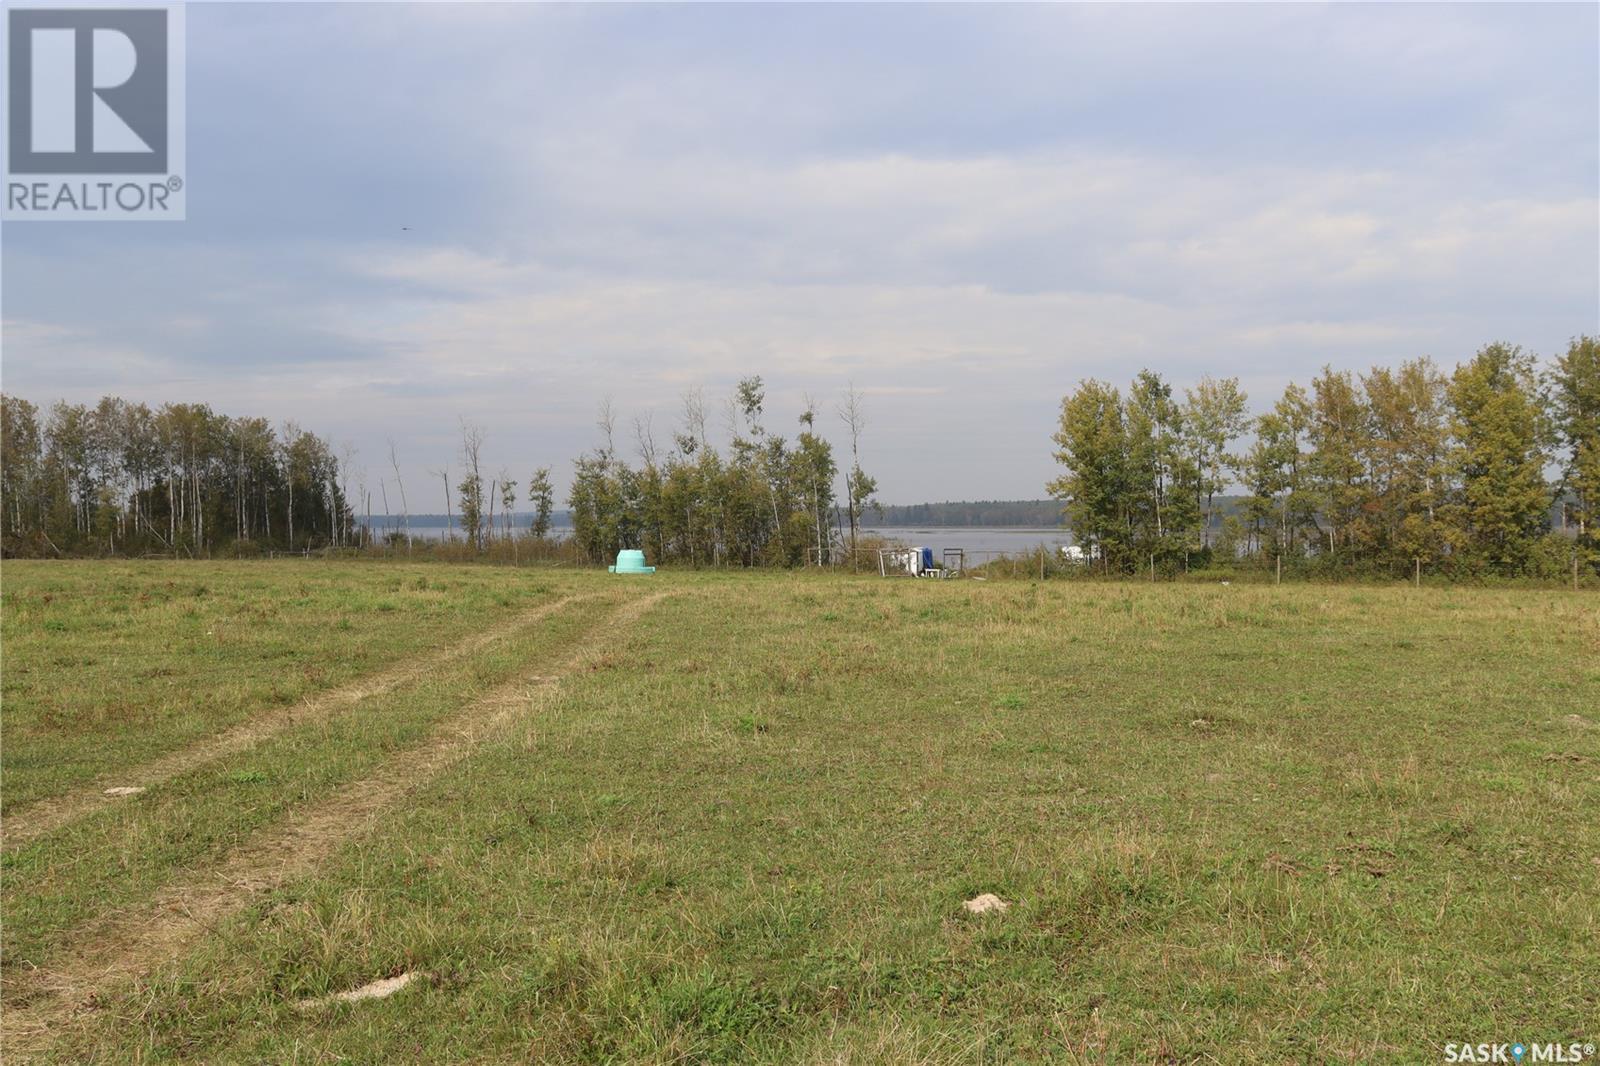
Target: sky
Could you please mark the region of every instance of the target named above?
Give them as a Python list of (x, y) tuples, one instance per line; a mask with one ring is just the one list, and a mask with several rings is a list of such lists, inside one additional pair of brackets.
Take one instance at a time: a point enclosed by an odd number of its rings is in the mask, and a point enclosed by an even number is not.
[(190, 3), (187, 18), (187, 222), (12, 223), (0, 231), (0, 387), (38, 403), (98, 399), (204, 402), (225, 413), (295, 420), (348, 450), (376, 499), (392, 441), (414, 510), (443, 509), (435, 468), (456, 462), (463, 418), (484, 430), (487, 468), (519, 479), (548, 464), (564, 490), (573, 457), (597, 444), (596, 409), (609, 396), (628, 452), (639, 421), (667, 447), (688, 389), (702, 389), (714, 428), (738, 378), (764, 377), (770, 431), (791, 436), (809, 396), (836, 445), (847, 442), (835, 407), (852, 384), (869, 415), (861, 455), (885, 502), (1044, 497), (1060, 398), (1086, 377), (1122, 384), (1147, 367), (1182, 389), (1205, 374), (1238, 377), (1257, 411), (1325, 365), (1358, 371), (1428, 354), (1447, 369), (1495, 339), (1553, 356), (1574, 336), (1600, 329), (1600, 6), (1573, 5), (589, 6)]

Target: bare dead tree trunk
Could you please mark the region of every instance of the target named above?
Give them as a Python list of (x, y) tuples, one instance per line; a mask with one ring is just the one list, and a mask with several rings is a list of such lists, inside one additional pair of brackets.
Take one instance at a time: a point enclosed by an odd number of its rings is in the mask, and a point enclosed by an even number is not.
[(448, 467), (444, 468), (434, 468), (428, 472), (441, 477), (444, 489), (447, 508), (447, 527), (446, 540), (453, 540), (453, 515), (448, 474)]
[(857, 551), (860, 520), (860, 501), (856, 500), (851, 480), (855, 468), (859, 467), (859, 438), (866, 425), (866, 419), (859, 395), (851, 383), (847, 389), (844, 400), (839, 408), (840, 417), (846, 424), (851, 440), (852, 474), (847, 475), (846, 487), (847, 509), (850, 526), (850, 548), (853, 565)]
[[(483, 531), (479, 528), (482, 523), (482, 497), (483, 487), (480, 465), (480, 457), (484, 436), (481, 429), (461, 418), (462, 438), (462, 458), (465, 466), (470, 470), (471, 483), (477, 497), (471, 501), (473, 505), (473, 528), (467, 531), (470, 540), (475, 548), (481, 548), (484, 543)], [(464, 518), (466, 517), (468, 500), (464, 499)]]
[(388, 442), (391, 465), (395, 473), (402, 501), (402, 517), (407, 545), (408, 555), (412, 552), (412, 538), (409, 523), (409, 510), (394, 444), (392, 437)]

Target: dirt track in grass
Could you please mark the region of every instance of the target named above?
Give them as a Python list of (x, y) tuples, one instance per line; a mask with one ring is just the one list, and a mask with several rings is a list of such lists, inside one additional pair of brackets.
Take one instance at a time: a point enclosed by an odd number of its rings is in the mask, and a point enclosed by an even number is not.
[(78, 789), (33, 803), (16, 813), (7, 812), (0, 827), (4, 850), (11, 851), (108, 805), (124, 801), (139, 793), (123, 791), (130, 788), (142, 791), (205, 764), (241, 752), (290, 727), (327, 718), (338, 711), (421, 678), (447, 664), (476, 653), (575, 602), (593, 597), (567, 596), (513, 616), (429, 656), (381, 670), (313, 696), (294, 705), (258, 714), (218, 734), (207, 736), (138, 767), (96, 780)]
[(634, 623), (667, 593), (657, 593), (627, 602), (590, 632), (584, 646), (545, 672), (530, 671), (469, 703), (440, 726), (427, 741), (387, 762), (378, 775), (350, 784), (263, 832), (225, 857), (166, 888), (153, 902), (88, 923), (73, 935), (50, 965), (19, 978), (7, 989), (5, 1009), (0, 1014), (0, 1040), (11, 1055), (40, 1050), (81, 1012), (92, 1010), (96, 994), (118, 981), (138, 977), (180, 954), (262, 894), (311, 871), (349, 841), (364, 833), (376, 817), (539, 704), (566, 675), (605, 655), (610, 636)]

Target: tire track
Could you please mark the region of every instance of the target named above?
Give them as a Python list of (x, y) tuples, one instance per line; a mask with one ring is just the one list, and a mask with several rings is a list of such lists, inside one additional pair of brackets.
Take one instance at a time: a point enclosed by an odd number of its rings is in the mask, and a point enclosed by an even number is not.
[(49, 966), (11, 978), (6, 1007), (0, 1014), (0, 1042), (10, 1054), (39, 1050), (114, 983), (143, 975), (177, 957), (263, 893), (316, 870), (349, 841), (365, 833), (379, 815), (462, 759), (551, 694), (563, 678), (603, 655), (610, 642), (599, 638), (630, 626), (669, 593), (658, 592), (628, 602), (589, 632), (589, 640), (547, 674), (527, 673), (470, 702), (436, 729), (430, 739), (388, 761), (376, 776), (354, 782), (267, 829), (214, 864), (163, 890), (153, 902), (86, 923), (64, 944)]
[(479, 651), (573, 603), (596, 598), (592, 596), (567, 596), (516, 615), (430, 656), (353, 680), (291, 706), (257, 714), (219, 733), (203, 737), (186, 746), (131, 769), (57, 796), (44, 798), (0, 820), (0, 848), (8, 852), (135, 793), (106, 794), (107, 787), (147, 789), (204, 764), (248, 749), (293, 725), (325, 719), (337, 711), (388, 692), (463, 657)]

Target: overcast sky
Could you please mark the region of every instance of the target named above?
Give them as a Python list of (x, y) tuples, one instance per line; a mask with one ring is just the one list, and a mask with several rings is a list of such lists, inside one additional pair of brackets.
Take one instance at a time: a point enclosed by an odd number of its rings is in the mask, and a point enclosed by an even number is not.
[(838, 440), (837, 394), (853, 380), (871, 416), (862, 456), (885, 501), (1042, 497), (1060, 396), (1085, 376), (1123, 382), (1147, 366), (1182, 388), (1204, 373), (1240, 377), (1257, 410), (1325, 364), (1357, 370), (1427, 354), (1448, 367), (1496, 338), (1552, 355), (1574, 334), (1600, 331), (1600, 7), (1564, 6), (728, 6), (194, 5), (188, 6), (188, 221), (181, 223), (21, 223), (3, 229), (3, 388), (37, 402), (98, 398), (200, 401), (226, 412), (294, 419), (356, 452), (375, 490), (393, 437), (415, 509), (443, 508), (423, 471), (454, 458), (463, 415), (485, 428), (490, 470), (553, 465), (563, 488), (572, 457), (595, 443), (594, 410), (608, 392), (625, 421), (644, 413), (668, 442), (686, 387), (719, 402), (744, 373), (767, 378), (771, 427), (788, 435), (809, 392)]

